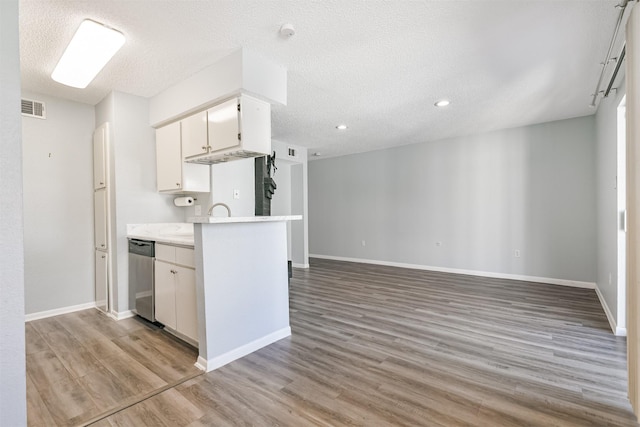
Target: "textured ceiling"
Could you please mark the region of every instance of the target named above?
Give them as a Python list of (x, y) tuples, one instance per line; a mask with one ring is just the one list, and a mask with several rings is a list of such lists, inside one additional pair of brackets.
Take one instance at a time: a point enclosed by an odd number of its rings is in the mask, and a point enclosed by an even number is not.
[[(273, 107), (273, 137), (284, 142), (302, 145), (327, 157), (592, 114), (594, 110), (588, 107), (618, 17), (615, 0), (506, 0), (502, 1), (338, 0), (207, 0), (142, 0), (116, 1), (20, 0), (20, 32), (23, 89), (95, 105), (112, 90), (149, 97), (199, 71), (239, 47), (248, 48), (288, 69), (288, 105)], [(90, 18), (120, 30), (127, 36), (126, 45), (84, 91), (59, 85), (49, 77), (68, 41), (84, 18)], [(286, 40), (277, 33), (282, 23), (293, 23), (297, 34)], [(438, 109), (432, 105), (440, 98), (450, 98), (451, 106)], [(334, 129), (340, 122), (350, 126), (345, 132)]]

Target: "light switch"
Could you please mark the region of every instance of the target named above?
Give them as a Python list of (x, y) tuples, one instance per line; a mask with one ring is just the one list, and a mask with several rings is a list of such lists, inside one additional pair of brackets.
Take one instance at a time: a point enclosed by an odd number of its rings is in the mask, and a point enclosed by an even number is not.
[(238, 189), (234, 189), (233, 194), (233, 198), (235, 199), (239, 199), (240, 197), (240, 191)]

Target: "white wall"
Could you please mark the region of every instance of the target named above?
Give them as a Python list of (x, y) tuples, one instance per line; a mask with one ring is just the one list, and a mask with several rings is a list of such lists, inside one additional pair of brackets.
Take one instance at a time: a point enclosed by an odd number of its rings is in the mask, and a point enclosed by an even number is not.
[[(292, 165), (281, 161), (280, 162), (276, 156), (276, 163), (277, 169), (274, 174), (272, 171), (272, 177), (276, 183), (277, 187), (271, 201), (271, 216), (284, 215), (291, 215), (292, 211), (291, 200), (292, 196), (291, 191), (291, 171)], [(292, 260), (291, 221), (287, 222), (287, 260)]]
[(184, 222), (185, 211), (172, 205), (175, 196), (161, 194), (156, 191), (155, 131), (149, 124), (149, 99), (114, 91), (96, 106), (96, 127), (106, 121), (110, 121), (112, 126), (112, 160), (114, 184), (115, 236), (117, 258), (116, 263), (116, 277), (114, 293), (115, 305), (114, 310), (121, 313), (125, 312), (133, 307), (129, 294), (128, 277), (128, 249), (126, 233), (126, 224), (162, 222)]
[(597, 110), (596, 119), (597, 151), (596, 150), (597, 175), (597, 285), (607, 307), (616, 323), (624, 327), (624, 319), (618, 319), (618, 245), (617, 241), (619, 220), (617, 205), (617, 180), (625, 180), (624, 176), (617, 177), (617, 137), (617, 108), (625, 92), (621, 86), (617, 93), (601, 100)]
[(18, 22), (18, 0), (2, 0), (0, 6), (0, 109), (0, 199), (0, 281), (0, 426), (17, 426), (26, 425), (25, 341), (24, 324), (24, 282), (22, 189), (23, 185), (21, 142), (21, 121), (19, 109), (20, 95), (20, 76)]
[[(227, 163), (216, 164), (211, 166), (211, 196), (208, 204), (205, 208), (204, 214), (212, 204), (221, 202), (227, 204), (230, 208), (233, 216), (254, 216), (255, 211), (254, 158), (238, 160)], [(227, 214), (223, 208), (216, 208), (213, 213), (214, 216), (226, 216)], [(240, 198), (236, 199), (233, 198), (234, 190), (239, 190)]]
[(24, 182), (25, 296), (25, 309), (27, 314), (94, 302), (94, 268), (92, 140), (94, 125), (94, 106), (50, 97), (24, 91), (22, 97), (43, 101), (46, 105), (46, 120), (27, 117), (22, 117)]
[[(594, 282), (596, 278), (595, 155), (595, 119), (590, 116), (513, 129), (310, 162), (309, 169), (310, 252), (314, 254), (428, 266), (586, 282)], [(515, 250), (520, 250), (521, 258), (514, 257)]]
[[(274, 178), (278, 186), (272, 202), (272, 215), (302, 215), (302, 220), (289, 221), (287, 225), (288, 241), (288, 255), (294, 266), (300, 268), (308, 268), (308, 215), (307, 194), (308, 190), (307, 183), (307, 149), (304, 147), (272, 139), (272, 150), (276, 152), (276, 164), (278, 168)], [(294, 156), (289, 155), (289, 149), (296, 151)]]

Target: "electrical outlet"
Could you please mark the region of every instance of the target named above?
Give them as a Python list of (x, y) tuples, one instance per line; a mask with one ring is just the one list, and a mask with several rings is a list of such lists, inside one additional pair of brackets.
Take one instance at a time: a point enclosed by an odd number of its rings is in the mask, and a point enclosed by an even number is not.
[(200, 216), (202, 214), (202, 210), (201, 205), (196, 205), (194, 206), (195, 208), (195, 216)]
[(435, 244), (438, 248), (439, 247), (442, 245), (442, 242), (438, 241), (436, 241)]
[(362, 239), (361, 244), (363, 247), (366, 246), (366, 242), (367, 241), (363, 240)]
[(520, 258), (521, 254), (520, 255), (520, 250), (515, 249), (517, 250), (514, 251), (514, 255), (516, 258)]
[(240, 197), (240, 191), (238, 189), (234, 189), (233, 192), (233, 198), (235, 199), (239, 199)]

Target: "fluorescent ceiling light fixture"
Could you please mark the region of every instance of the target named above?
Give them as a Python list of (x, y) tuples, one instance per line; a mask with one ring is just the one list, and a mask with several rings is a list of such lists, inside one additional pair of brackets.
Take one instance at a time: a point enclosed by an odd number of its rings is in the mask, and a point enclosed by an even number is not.
[(450, 101), (446, 99), (444, 99), (437, 101), (434, 105), (437, 107), (444, 107), (449, 105), (450, 103)]
[(122, 33), (89, 19), (83, 21), (65, 50), (51, 76), (53, 80), (68, 86), (79, 88), (85, 88), (90, 83), (125, 42), (125, 38)]
[(341, 130), (346, 130), (348, 128), (347, 125), (343, 124), (341, 124), (336, 126), (336, 129)]

